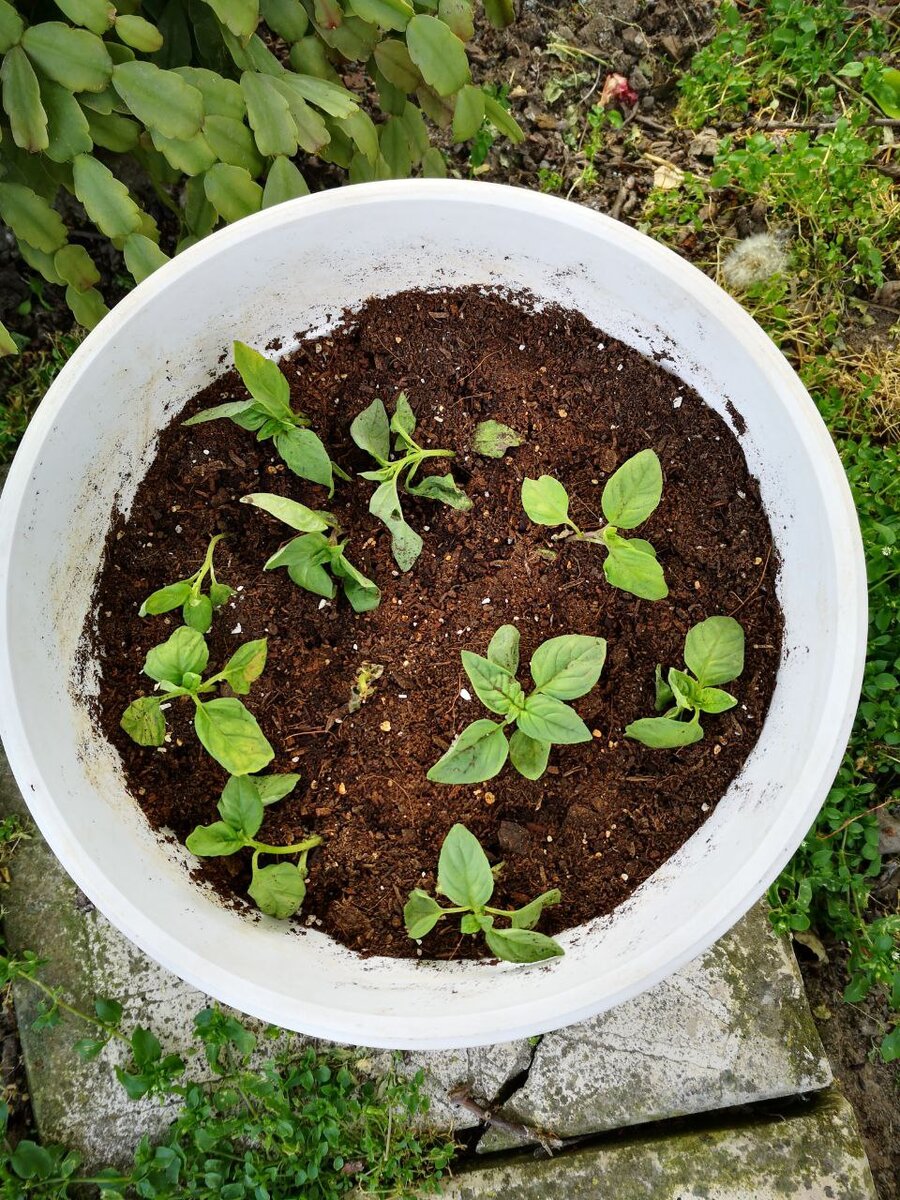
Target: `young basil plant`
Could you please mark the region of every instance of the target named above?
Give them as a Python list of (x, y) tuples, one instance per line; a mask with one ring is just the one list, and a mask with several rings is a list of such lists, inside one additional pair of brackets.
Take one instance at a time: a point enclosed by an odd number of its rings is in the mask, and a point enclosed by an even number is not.
[[(516, 770), (528, 779), (537, 779), (544, 773), (552, 744), (572, 744), (592, 741), (591, 732), (575, 711), (565, 701), (581, 697), (597, 685), (606, 657), (606, 640), (584, 635), (562, 635), (545, 641), (531, 657), (530, 670), (535, 687), (528, 696), (516, 679), (519, 663), (519, 630), (513, 625), (501, 626), (491, 639), (486, 658), (464, 650), (461, 655), (464, 668), (481, 702), (491, 711), (503, 717), (502, 723), (481, 718), (468, 725), (426, 776), (432, 782), (459, 784), (483, 782), (499, 774), (508, 757)], [(507, 740), (506, 728), (515, 724), (513, 735)]]
[(167, 641), (151, 649), (146, 656), (143, 672), (156, 682), (162, 694), (141, 697), (130, 704), (122, 716), (120, 725), (139, 746), (163, 746), (166, 733), (165, 707), (176, 698), (189, 696), (195, 706), (194, 728), (199, 740), (208, 753), (230, 774), (238, 776), (260, 771), (274, 758), (274, 751), (262, 732), (255, 718), (236, 696), (202, 700), (202, 696), (226, 682), (237, 695), (245, 695), (264, 669), (267, 651), (266, 639), (245, 642), (229, 659), (220, 672), (204, 680), (201, 676), (208, 664), (209, 651), (202, 634), (186, 625), (175, 630)]
[[(361, 473), (363, 478), (379, 483), (370, 500), (369, 511), (385, 524), (391, 535), (393, 556), (401, 572), (410, 570), (421, 553), (423, 544), (421, 536), (407, 524), (402, 513), (399, 495), (401, 476), (404, 490), (409, 494), (441, 502), (455, 509), (466, 511), (472, 507), (472, 503), (450, 474), (425, 476), (415, 481), (422, 463), (429, 459), (453, 457), (452, 450), (425, 450), (412, 439), (416, 426), (416, 419), (404, 393), (400, 393), (396, 401), (394, 415), (389, 419), (383, 402), (377, 398), (353, 420), (350, 431), (353, 441), (379, 464), (378, 469)], [(395, 434), (393, 450), (402, 456), (392, 460), (391, 434)]]
[[(218, 534), (210, 540), (202, 566), (190, 577), (159, 589), (146, 598), (139, 609), (139, 616), (163, 614), (181, 606), (184, 623), (201, 633), (206, 633), (210, 629), (214, 610), (225, 604), (233, 593), (233, 588), (217, 580), (213, 564), (213, 556), (216, 545), (226, 535)], [(208, 592), (202, 591), (207, 574), (210, 580)]]
[(253, 493), (241, 498), (241, 502), (254, 505), (302, 533), (281, 547), (266, 563), (264, 569), (270, 570), (285, 566), (291, 579), (301, 588), (328, 599), (334, 599), (337, 583), (341, 586), (355, 612), (367, 612), (377, 607), (381, 599), (380, 589), (348, 560), (344, 552), (347, 543), (339, 541), (340, 529), (337, 521), (330, 513), (312, 510), (300, 503), (278, 495), (266, 493)]
[(604, 546), (607, 552), (603, 565), (605, 577), (612, 586), (643, 599), (658, 600), (668, 596), (668, 588), (653, 545), (642, 539), (621, 537), (619, 529), (632, 530), (648, 519), (660, 502), (663, 482), (660, 462), (654, 450), (645, 449), (624, 462), (607, 481), (601, 496), (601, 505), (607, 524), (597, 530), (584, 533), (569, 516), (569, 496), (562, 484), (553, 477), (545, 475), (536, 480), (527, 477), (523, 482), (521, 494), (526, 515), (536, 524), (567, 527), (555, 539), (573, 537)]
[[(256, 836), (263, 822), (265, 808), (291, 794), (300, 778), (297, 774), (278, 774), (266, 776), (243, 775), (230, 777), (217, 806), (221, 819), (209, 825), (196, 827), (186, 840), (187, 849), (199, 857), (229, 856), (245, 848), (252, 849), (252, 877), (247, 893), (263, 913), (282, 920), (293, 915), (300, 909), (306, 894), (307, 857), (310, 850), (322, 843), (322, 837), (314, 836), (289, 846), (277, 846), (257, 840)], [(296, 863), (281, 862), (263, 867), (258, 866), (260, 856), (297, 855)]]
[[(495, 872), (477, 838), (463, 825), (455, 824), (445, 838), (439, 855), (437, 891), (448, 898), (455, 907), (443, 908), (429, 893), (417, 888), (412, 891), (404, 908), (405, 929), (411, 938), (418, 940), (427, 935), (443, 917), (461, 914), (460, 931), (467, 935), (482, 933), (491, 952), (498, 958), (515, 963), (532, 963), (563, 955), (565, 950), (554, 939), (534, 931), (544, 908), (560, 903), (561, 895), (558, 889), (550, 889), (520, 909), (508, 911), (488, 906), (495, 884)], [(510, 920), (510, 928), (499, 928), (494, 924), (497, 917)]]
[(186, 420), (184, 425), (194, 425), (213, 420), (228, 418), (243, 429), (256, 432), (258, 441), (273, 439), (276, 450), (289, 469), (299, 477), (327, 487), (331, 495), (334, 489), (334, 475), (346, 480), (350, 477), (331, 460), (319, 437), (309, 428), (310, 420), (306, 415), (292, 410), (288, 381), (276, 363), (240, 341), (234, 341), (234, 364), (251, 397), (247, 400), (231, 401), (203, 411)]
[(656, 707), (658, 711), (667, 710), (663, 716), (637, 720), (626, 727), (625, 734), (651, 748), (673, 748), (693, 744), (705, 736), (700, 723), (700, 713), (715, 714), (725, 712), (737, 704), (736, 698), (716, 685), (730, 682), (741, 674), (744, 666), (744, 632), (738, 621), (726, 616), (713, 616), (693, 626), (685, 638), (684, 657), (688, 672), (671, 667), (664, 681), (661, 666), (656, 666)]

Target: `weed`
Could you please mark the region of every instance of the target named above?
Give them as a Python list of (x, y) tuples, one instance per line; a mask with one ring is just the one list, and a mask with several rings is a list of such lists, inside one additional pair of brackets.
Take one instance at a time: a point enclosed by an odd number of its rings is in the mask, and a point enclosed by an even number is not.
[(0, 466), (10, 461), (32, 415), (59, 371), (80, 343), (83, 335), (79, 332), (55, 333), (49, 336), (49, 345), (46, 349), (30, 350), (26, 346), (18, 356), (0, 358), (0, 394), (2, 398), (0, 405)]

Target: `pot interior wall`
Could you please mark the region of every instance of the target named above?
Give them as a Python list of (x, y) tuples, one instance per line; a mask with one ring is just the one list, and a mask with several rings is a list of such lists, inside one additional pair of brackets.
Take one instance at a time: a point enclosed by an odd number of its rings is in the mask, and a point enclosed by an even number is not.
[[(14, 529), (5, 530), (7, 663), (19, 712), (3, 726), (17, 777), (56, 853), (97, 905), (146, 950), (202, 989), (261, 1017), (338, 1040), (399, 1046), (473, 1044), (538, 1032), (599, 1011), (648, 986), (709, 944), (748, 908), (793, 850), (821, 800), (847, 732), (847, 700), (859, 663), (858, 535), (836, 454), (797, 379), (750, 319), (693, 269), (636, 233), (571, 205), (486, 185), (410, 184), (351, 188), (279, 207), (216, 235), (152, 277), (114, 311), (66, 367), (34, 422), (9, 486), (19, 503)], [(563, 936), (567, 957), (537, 969), (358, 958), (326, 937), (228, 911), (190, 881), (180, 849), (161, 846), (124, 789), (115, 753), (95, 740), (85, 702), (95, 667), (79, 661), (78, 643), (112, 511), (128, 503), (150, 459), (156, 432), (221, 366), (235, 336), (262, 348), (275, 335), (290, 349), (298, 330), (326, 330), (347, 306), (414, 286), (499, 285), (579, 309), (605, 331), (662, 360), (733, 424), (735, 411), (747, 426), (741, 442), (760, 485), (782, 561), (779, 592), (785, 615), (784, 659), (766, 727), (746, 766), (706, 825), (619, 910)]]

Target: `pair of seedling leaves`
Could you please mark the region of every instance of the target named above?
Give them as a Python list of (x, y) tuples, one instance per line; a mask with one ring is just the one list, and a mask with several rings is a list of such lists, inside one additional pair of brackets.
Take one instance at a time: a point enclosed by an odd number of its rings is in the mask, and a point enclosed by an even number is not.
[[(161, 694), (142, 697), (130, 703), (121, 720), (121, 726), (137, 744), (145, 746), (163, 746), (166, 735), (166, 720), (163, 705), (182, 697), (189, 697), (195, 706), (194, 729), (205, 750), (230, 774), (239, 776), (260, 771), (272, 761), (274, 752), (253, 715), (237, 697), (246, 694), (266, 666), (267, 639), (248, 641), (238, 648), (218, 673), (204, 679), (210, 653), (202, 633), (188, 626), (179, 626), (165, 642), (151, 649), (146, 657), (142, 671), (157, 683)], [(236, 696), (220, 696), (207, 700), (202, 698), (222, 685), (227, 683)]]
[(713, 616), (693, 626), (685, 638), (684, 659), (688, 672), (671, 667), (664, 681), (661, 666), (656, 667), (656, 711), (668, 710), (662, 716), (637, 720), (626, 727), (625, 735), (653, 748), (673, 748), (692, 744), (702, 739), (705, 734), (699, 720), (701, 713), (718, 714), (733, 708), (737, 702), (736, 698), (717, 686), (735, 680), (743, 672), (745, 636), (741, 626), (733, 617)]
[[(441, 759), (429, 770), (427, 778), (433, 782), (459, 784), (483, 782), (499, 774), (509, 757), (515, 769), (526, 778), (537, 779), (544, 773), (552, 744), (572, 744), (592, 741), (592, 733), (567, 701), (583, 696), (595, 686), (603, 669), (607, 646), (603, 638), (571, 634), (548, 639), (534, 652), (529, 666), (535, 688), (528, 695), (516, 679), (519, 663), (519, 630), (511, 624), (499, 627), (489, 645), (486, 658), (466, 650), (461, 652), (463, 666), (479, 699), (490, 711), (504, 717), (501, 723), (481, 718), (466, 727)], [(506, 728), (516, 726), (508, 740)]]
[(659, 505), (663, 483), (661, 464), (654, 450), (645, 449), (625, 461), (611, 476), (602, 491), (601, 507), (607, 522), (600, 530), (583, 532), (569, 516), (569, 496), (562, 484), (551, 476), (544, 475), (536, 480), (527, 477), (522, 484), (522, 503), (528, 517), (537, 524), (548, 526), (565, 526), (567, 530), (554, 536), (559, 539), (574, 535), (577, 539), (602, 545), (607, 552), (603, 565), (605, 577), (612, 586), (646, 600), (659, 600), (668, 596), (668, 588), (653, 545), (641, 538), (622, 538), (618, 529), (632, 530), (646, 521)]
[[(245, 848), (252, 849), (252, 876), (248, 893), (262, 913), (280, 919), (290, 917), (300, 909), (306, 894), (307, 858), (309, 851), (322, 843), (322, 837), (314, 836), (289, 846), (277, 846), (262, 842), (256, 838), (264, 819), (265, 809), (291, 793), (299, 781), (298, 774), (287, 773), (265, 776), (232, 776), (226, 785), (217, 806), (221, 819), (209, 825), (196, 827), (186, 840), (187, 849), (199, 857), (230, 856)], [(296, 862), (281, 862), (263, 867), (259, 865), (260, 855), (275, 856), (288, 855), (297, 856)]]
[[(213, 559), (215, 547), (225, 535), (218, 534), (211, 539), (203, 562), (198, 570), (188, 578), (166, 586), (152, 593), (142, 604), (139, 611), (140, 616), (165, 614), (181, 606), (184, 623), (204, 635), (211, 628), (213, 612), (227, 602), (233, 593), (233, 588), (216, 580)], [(204, 592), (203, 587), (208, 574), (210, 579), (208, 591)]]
[[(405, 394), (401, 392), (397, 397), (394, 413), (390, 420), (382, 400), (376, 399), (353, 420), (350, 431), (354, 443), (378, 463), (378, 469), (361, 472), (362, 478), (379, 483), (370, 500), (369, 511), (387, 527), (392, 539), (392, 552), (400, 570), (406, 572), (412, 568), (422, 551), (422, 538), (404, 519), (400, 502), (400, 485), (408, 494), (437, 501), (464, 512), (472, 507), (472, 501), (458, 486), (450, 474), (424, 476), (415, 481), (421, 466), (428, 459), (453, 457), (453, 451), (439, 449), (425, 450), (412, 439), (416, 428), (416, 419)], [(393, 434), (393, 453), (401, 455), (391, 460)]]
[(227, 417), (242, 428), (256, 433), (258, 440), (272, 439), (278, 453), (290, 470), (298, 476), (327, 487), (330, 495), (334, 489), (334, 475), (347, 481), (350, 477), (331, 460), (319, 437), (309, 428), (310, 418), (291, 409), (289, 384), (278, 364), (240, 341), (234, 341), (233, 348), (235, 367), (252, 398), (246, 400), (227, 402), (203, 411), (186, 420), (184, 425), (193, 425)]
[[(552, 938), (534, 931), (544, 908), (559, 903), (561, 896), (558, 889), (550, 889), (519, 910), (507, 911), (488, 906), (494, 890), (496, 874), (502, 869), (502, 863), (493, 868), (476, 837), (463, 825), (455, 823), (443, 842), (438, 863), (437, 891), (450, 900), (454, 907), (444, 908), (423, 889), (413, 889), (404, 908), (405, 928), (410, 937), (417, 940), (426, 936), (442, 918), (461, 914), (460, 931), (467, 935), (482, 933), (489, 949), (500, 959), (517, 963), (532, 963), (563, 955), (564, 949)], [(497, 928), (495, 922), (498, 917), (510, 920), (510, 928)]]

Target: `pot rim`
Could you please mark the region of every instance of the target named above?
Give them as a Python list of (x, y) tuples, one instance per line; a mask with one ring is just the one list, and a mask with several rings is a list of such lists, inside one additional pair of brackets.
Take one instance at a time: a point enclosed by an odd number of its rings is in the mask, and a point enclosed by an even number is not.
[[(710, 306), (763, 367), (805, 445), (824, 500), (824, 516), (840, 566), (842, 635), (834, 645), (827, 690), (820, 700), (827, 715), (807, 752), (806, 801), (802, 808), (788, 804), (778, 822), (779, 852), (773, 856), (771, 837), (752, 847), (728, 894), (734, 898), (722, 911), (720, 896), (709, 896), (678, 929), (637, 952), (614, 992), (607, 991), (602, 1007), (609, 1008), (648, 988), (704, 951), (742, 917), (779, 874), (814, 821), (839, 766), (854, 719), (865, 663), (867, 614), (865, 562), (855, 507), (837, 452), (814, 403), (780, 351), (746, 311), (701, 271), (661, 244), (612, 218), (563, 199), (505, 185), (475, 181), (431, 179), (366, 183), (313, 194), (262, 211), (214, 233), (172, 259), (121, 300), (80, 345), (52, 383), (26, 431), (0, 498), (0, 689), (0, 733), (14, 774), (38, 827), (67, 872), (104, 915), (147, 954), (180, 977), (241, 1010), (283, 1026), (286, 1014), (274, 987), (248, 983), (210, 955), (196, 953), (151, 918), (98, 871), (47, 785), (14, 699), (10, 638), (9, 568), (24, 498), (47, 436), (72, 385), (147, 301), (165, 291), (171, 282), (263, 231), (292, 226), (304, 216), (416, 197), (420, 201), (488, 204), (541, 217), (588, 234), (612, 235), (633, 254)], [(399, 1017), (370, 1012), (361, 1031), (368, 1045), (413, 1048), (483, 1045), (548, 1031), (597, 1014), (590, 981), (580, 981), (554, 993), (553, 1004), (541, 999), (542, 1016), (534, 1018), (535, 1003), (523, 988), (521, 1002), (507, 1006), (479, 1031), (466, 1014), (442, 1024), (439, 1037), (429, 1016)], [(305, 1033), (346, 1041), (347, 1023), (331, 1007), (296, 1001)]]

